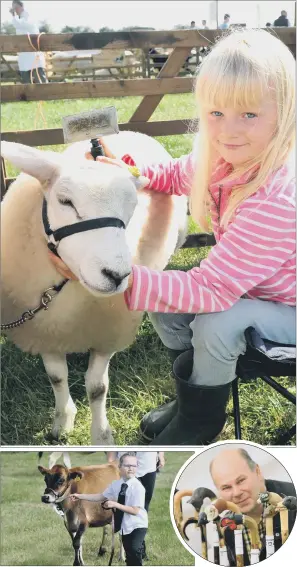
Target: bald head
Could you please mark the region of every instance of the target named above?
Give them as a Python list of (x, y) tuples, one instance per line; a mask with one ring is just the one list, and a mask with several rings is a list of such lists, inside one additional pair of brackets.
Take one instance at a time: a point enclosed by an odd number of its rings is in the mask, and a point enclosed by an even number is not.
[(232, 502), (239, 506), (241, 512), (250, 515), (258, 515), (260, 510), (257, 501), (259, 493), (265, 488), (265, 482), (259, 466), (253, 461), (248, 452), (242, 449), (223, 449), (212, 461), (210, 465), (210, 473), (217, 490), (220, 497)]

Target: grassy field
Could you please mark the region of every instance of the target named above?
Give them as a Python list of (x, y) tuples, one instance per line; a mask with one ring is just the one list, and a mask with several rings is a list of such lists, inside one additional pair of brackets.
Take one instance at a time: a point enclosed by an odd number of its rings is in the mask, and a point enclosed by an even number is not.
[[(55, 565), (72, 565), (74, 556), (70, 539), (62, 520), (51, 508), (41, 503), (41, 497), (45, 486), (43, 478), (37, 469), (37, 452), (23, 452), (1, 454), (2, 467), (1, 474), (2, 501), (1, 506), (1, 565), (28, 565), (32, 566)], [(146, 540), (149, 560), (146, 564), (153, 565), (194, 565), (194, 557), (186, 551), (176, 536), (171, 523), (169, 511), (169, 502), (171, 487), (180, 468), (192, 453), (186, 452), (167, 452), (166, 457), (166, 464), (162, 472), (158, 475), (149, 513), (149, 528)], [(104, 557), (97, 557), (97, 552), (102, 536), (102, 530), (88, 529), (84, 537), (83, 544), (83, 557), (86, 565), (107, 565), (110, 553)], [(101, 453), (91, 455), (73, 452), (71, 456), (72, 466), (92, 464), (100, 464), (106, 462), (105, 455)], [(118, 566), (118, 541), (113, 564)], [(42, 464), (48, 467), (48, 460), (44, 454)]]
[[(110, 367), (110, 388), (108, 402), (108, 417), (115, 434), (116, 444), (138, 443), (138, 423), (145, 412), (172, 397), (174, 389), (170, 366), (164, 348), (146, 316), (136, 340), (130, 348), (113, 356)], [(21, 353), (11, 342), (3, 337), (2, 342), (2, 444), (46, 444), (54, 409), (54, 401), (52, 391), (40, 358)], [(240, 385), (240, 394), (242, 413), (242, 431), (244, 439), (267, 445), (275, 443), (276, 431), (281, 432), (294, 423), (295, 415), (294, 407), (260, 381)], [(87, 367), (87, 355), (69, 355), (70, 376), (69, 380), (72, 396), (78, 408), (75, 430), (66, 440), (71, 445), (89, 444), (90, 416), (84, 385), (84, 373)], [(38, 112), (38, 102), (8, 104), (2, 104), (2, 131), (44, 128)], [(161, 120), (193, 117), (194, 107), (192, 95), (165, 95), (150, 120)], [(64, 100), (43, 102), (43, 109), (48, 128), (61, 127), (62, 116), (93, 108), (97, 105), (93, 100)], [(184, 250), (177, 253), (171, 260), (169, 267), (184, 270), (189, 269), (207, 255), (208, 248), (199, 250)], [(140, 96), (120, 99), (100, 99), (99, 106), (114, 105), (117, 109), (119, 122), (127, 121), (139, 103)], [(190, 151), (193, 135), (162, 137), (158, 138), (172, 156), (177, 157)], [(220, 439), (234, 439), (233, 419), (230, 415)], [(280, 383), (294, 391), (294, 383), (285, 378)], [(189, 231), (198, 230), (190, 220)], [(17, 172), (9, 166), (8, 175), (13, 175)], [(58, 152), (64, 146), (56, 146)], [(232, 411), (232, 404), (227, 408)]]

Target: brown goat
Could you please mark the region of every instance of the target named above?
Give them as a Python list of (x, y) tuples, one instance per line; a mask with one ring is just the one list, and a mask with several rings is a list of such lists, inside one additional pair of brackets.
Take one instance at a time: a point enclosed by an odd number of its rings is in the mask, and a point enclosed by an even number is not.
[(109, 464), (75, 467), (70, 469), (61, 465), (56, 465), (49, 469), (39, 466), (38, 469), (44, 477), (46, 487), (43, 495), (41, 499), (43, 503), (55, 505), (59, 513), (63, 515), (65, 526), (71, 537), (72, 543), (75, 553), (74, 561), (73, 565), (84, 565), (82, 555), (82, 537), (88, 527), (103, 527), (103, 539), (98, 554), (103, 556), (106, 551), (104, 544), (107, 533), (107, 525), (111, 523), (112, 517), (112, 511), (103, 509), (100, 502), (92, 502), (83, 500), (73, 501), (68, 497), (74, 493), (102, 493), (114, 480), (119, 479), (118, 462), (107, 463)]

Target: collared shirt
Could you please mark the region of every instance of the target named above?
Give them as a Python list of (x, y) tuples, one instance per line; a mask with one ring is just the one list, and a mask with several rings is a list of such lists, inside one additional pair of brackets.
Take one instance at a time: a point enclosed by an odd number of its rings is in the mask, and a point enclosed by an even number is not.
[[(29, 71), (32, 69), (42, 67), (40, 68), (45, 68), (45, 55), (41, 52), (23, 52), (18, 54), (18, 63), (20, 71)], [(19, 17), (15, 16), (12, 19), (12, 23), (16, 30), (16, 35), (39, 34), (39, 29), (36, 23), (30, 19), (29, 12), (23, 11)], [(29, 46), (29, 40), (28, 43)]]
[[(136, 454), (137, 460), (137, 464), (136, 477), (138, 478), (143, 476), (151, 472), (155, 472), (157, 463), (158, 456), (158, 452), (144, 451), (137, 451)], [(125, 455), (125, 451), (116, 453), (119, 459), (124, 453)]]
[(148, 516), (144, 507), (145, 499), (145, 490), (140, 481), (135, 477), (127, 480), (121, 479), (113, 481), (109, 487), (103, 492), (103, 496), (113, 501), (117, 501), (120, 490), (123, 483), (127, 483), (128, 487), (126, 492), (125, 503), (126, 506), (134, 506), (140, 509), (138, 514), (134, 515), (124, 512), (120, 533), (124, 535), (130, 534), (134, 530), (138, 528), (148, 528)]

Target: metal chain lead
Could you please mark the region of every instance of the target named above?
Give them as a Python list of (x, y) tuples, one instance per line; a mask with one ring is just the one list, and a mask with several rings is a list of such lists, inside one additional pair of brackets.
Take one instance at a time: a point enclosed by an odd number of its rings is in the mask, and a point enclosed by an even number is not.
[(35, 308), (24, 312), (19, 319), (6, 324), (1, 324), (1, 330), (8, 330), (19, 327), (26, 322), (34, 318), (36, 313), (42, 309), (46, 310), (48, 309), (48, 305), (52, 300), (56, 296), (50, 294), (50, 291), (54, 291), (57, 295), (58, 291), (55, 286), (46, 289), (41, 296), (41, 300), (39, 305)]

